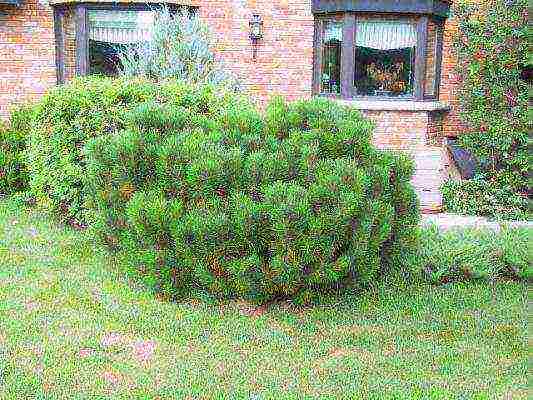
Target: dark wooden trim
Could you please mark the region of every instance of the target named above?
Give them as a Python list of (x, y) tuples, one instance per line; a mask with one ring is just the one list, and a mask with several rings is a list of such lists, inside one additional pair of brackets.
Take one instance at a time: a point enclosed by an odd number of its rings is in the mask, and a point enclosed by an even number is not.
[(186, 6), (180, 6), (179, 4), (162, 2), (158, 3), (134, 3), (124, 2), (102, 3), (84, 2), (86, 3), (82, 3), (87, 9), (94, 10), (119, 10), (130, 11), (145, 11), (160, 8), (167, 5), (171, 12), (175, 12), (181, 9), (186, 9), (194, 13), (198, 7)]
[(344, 98), (350, 98), (355, 95), (355, 87), (354, 83), (355, 71), (355, 44), (356, 22), (356, 15), (353, 13), (346, 13), (344, 17), (343, 26), (343, 38), (341, 54), (341, 75), (340, 79), (341, 87), (341, 96)]
[(353, 96), (344, 100), (365, 101), (389, 101), (393, 102), (398, 101), (417, 101), (414, 96), (394, 97), (390, 96), (361, 96), (355, 95)]
[(313, 4), (312, 9), (314, 13), (361, 12), (366, 13), (370, 12), (375, 13), (394, 13), (423, 14), (443, 18), (447, 18), (451, 4), (445, 0), (313, 0)]
[(437, 36), (436, 51), (436, 59), (435, 88), (435, 98), (439, 100), (440, 94), (440, 88), (442, 69), (443, 47), (444, 25), (443, 23), (437, 25), (438, 32)]
[(0, 0), (0, 6), (4, 5), (8, 6), (12, 6), (19, 7), (22, 5), (22, 0)]
[(76, 75), (80, 76), (84, 76), (88, 74), (89, 66), (88, 32), (87, 21), (87, 10), (86, 6), (82, 4), (78, 4), (75, 8), (76, 41)]
[[(438, 99), (440, 90), (442, 60), (444, 20), (440, 18), (432, 18), (437, 24), (438, 35), (435, 47), (436, 64), (434, 96), (429, 97), (425, 96), (425, 90), (427, 59), (428, 33), (429, 15), (425, 14), (420, 15), (416, 26), (417, 34), (417, 43), (415, 51), (413, 86), (413, 96), (398, 98), (357, 96), (354, 79), (355, 75), (355, 58), (357, 13), (348, 11), (344, 16), (343, 39), (341, 61), (341, 98), (346, 99), (362, 100), (366, 99), (400, 101), (400, 100), (423, 101), (427, 99)], [(315, 15), (314, 59), (313, 70), (313, 94), (336, 98), (340, 97), (329, 94), (322, 94), (320, 81), (322, 64), (322, 41), (323, 21), (333, 17), (329, 14), (323, 15)], [(332, 0), (327, 3), (333, 6), (346, 3), (346, 0)], [(315, 0), (315, 4), (326, 0)], [(377, 0), (376, 3), (381, 2), (381, 0)]]
[(313, 94), (320, 94), (320, 79), (322, 64), (322, 44), (323, 20), (316, 18), (314, 26), (314, 38), (313, 49), (314, 53), (313, 72)]
[(427, 49), (427, 42), (428, 20), (428, 16), (422, 16), (417, 25), (417, 42), (415, 62), (414, 94), (415, 99), (422, 100), (424, 97), (426, 73)]
[(56, 68), (56, 74), (57, 84), (61, 84), (64, 83), (64, 33), (63, 29), (64, 15), (64, 9), (60, 8), (54, 8), (53, 16), (54, 20), (55, 46), (56, 56), (55, 54)]
[[(67, 9), (75, 9), (76, 43), (76, 75), (81, 76), (89, 75), (89, 46), (87, 10), (106, 10), (143, 11), (155, 9), (167, 5), (172, 13), (176, 13), (180, 9), (187, 9), (191, 15), (195, 15), (198, 7), (186, 6), (181, 6), (177, 4), (159, 3), (131, 3), (125, 1), (121, 2), (105, 3), (84, 2), (73, 4), (62, 4), (54, 6), (54, 17), (58, 13), (63, 12)], [(59, 83), (64, 83), (64, 40), (63, 33), (60, 28), (55, 24), (56, 42), (56, 56), (57, 78)]]

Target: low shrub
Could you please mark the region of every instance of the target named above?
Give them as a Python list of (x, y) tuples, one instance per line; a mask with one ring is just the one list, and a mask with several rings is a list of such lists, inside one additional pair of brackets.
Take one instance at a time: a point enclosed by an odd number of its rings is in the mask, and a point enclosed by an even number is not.
[(531, 281), (533, 275), (531, 260), (532, 251), (531, 244), (531, 236), (532, 230), (527, 228), (505, 228), (499, 233), (488, 230), (471, 229), (440, 232), (434, 227), (423, 230), (420, 249), (419, 265), (424, 276), (433, 283), (445, 283), (450, 281), (475, 279), (490, 280), (501, 278), (507, 278)]
[(26, 140), (29, 133), (33, 116), (33, 109), (28, 106), (15, 109), (12, 113), (9, 120), (3, 124), (0, 120), (0, 194), (7, 195), (27, 190), (28, 186), (28, 172), (25, 158)]
[(466, 215), (474, 215), (505, 220), (526, 220), (531, 219), (530, 202), (526, 196), (517, 193), (510, 188), (506, 187), (499, 187), (493, 183), (477, 178), (471, 180), (459, 181), (448, 181), (442, 188), (444, 210), (447, 212)]
[(410, 182), (414, 167), (410, 159), (376, 150), (371, 144), (372, 124), (355, 111), (322, 99), (287, 104), (279, 99), (270, 104), (264, 117), (239, 96), (221, 94), (207, 99), (200, 108), (151, 101), (141, 104), (125, 116), (130, 125), (122, 131), (92, 139), (87, 146), (88, 170), (96, 213), (95, 228), (107, 245), (116, 250), (129, 269), (142, 276), (155, 288), (170, 296), (185, 294), (190, 286), (202, 288), (218, 296), (235, 296), (260, 301), (281, 297), (291, 297), (304, 302), (317, 293), (350, 281), (370, 282), (386, 267), (405, 268), (417, 247), (419, 212), (417, 199)]
[[(157, 84), (141, 79), (114, 79), (98, 77), (75, 79), (72, 83), (52, 88), (35, 107), (35, 122), (28, 141), (28, 165), (30, 176), (30, 189), (38, 204), (54, 211), (61, 221), (77, 226), (87, 226), (89, 217), (87, 201), (92, 190), (87, 184), (86, 162), (82, 150), (88, 140), (95, 137), (112, 134), (120, 131), (130, 123), (128, 112), (149, 101), (158, 101), (186, 105), (191, 108), (203, 106), (203, 98), (212, 96), (212, 88), (199, 89), (178, 83)], [(164, 119), (164, 115), (154, 115), (153, 118)]]

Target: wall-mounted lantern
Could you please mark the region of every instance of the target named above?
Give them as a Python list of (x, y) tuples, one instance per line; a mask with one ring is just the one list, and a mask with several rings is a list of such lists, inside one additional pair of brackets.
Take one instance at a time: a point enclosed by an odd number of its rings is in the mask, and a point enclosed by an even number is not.
[(253, 59), (256, 60), (257, 56), (257, 49), (258, 43), (263, 37), (263, 28), (264, 24), (262, 19), (260, 15), (254, 14), (251, 19), (249, 23), (250, 29), (250, 38), (252, 42), (253, 50)]

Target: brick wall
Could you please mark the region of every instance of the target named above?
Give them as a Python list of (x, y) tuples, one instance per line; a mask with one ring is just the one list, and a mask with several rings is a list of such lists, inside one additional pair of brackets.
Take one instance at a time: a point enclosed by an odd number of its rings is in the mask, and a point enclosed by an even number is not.
[(429, 113), (425, 111), (366, 111), (362, 113), (375, 123), (374, 137), (374, 141), (378, 147), (383, 149), (406, 150), (415, 150), (425, 147), (428, 131)]
[[(241, 81), (245, 89), (259, 101), (263, 101), (275, 94), (281, 94), (290, 99), (295, 99), (310, 96), (312, 87), (314, 20), (311, 9), (311, 0), (228, 0), (223, 2), (216, 0), (204, 0), (200, 8), (200, 17), (208, 23), (214, 35), (219, 57), (224, 63)], [(252, 54), (253, 49), (249, 36), (249, 20), (254, 13), (260, 14), (264, 21), (264, 38), (257, 47), (257, 59), (253, 61)]]
[(458, 32), (458, 25), (457, 20), (453, 18), (449, 18), (446, 22), (443, 38), (443, 55), (441, 77), (440, 96), (440, 100), (451, 105), (451, 111), (446, 114), (444, 121), (444, 136), (456, 136), (463, 127), (459, 117), (459, 105), (457, 97), (460, 84), (460, 78), (457, 72), (457, 57), (454, 48), (454, 42)]
[(51, 8), (43, 5), (37, 0), (25, 0), (21, 8), (10, 7), (0, 12), (0, 117), (6, 117), (13, 105), (37, 98), (48, 88), (56, 83), (55, 56), (55, 44), (53, 22), (53, 14)]

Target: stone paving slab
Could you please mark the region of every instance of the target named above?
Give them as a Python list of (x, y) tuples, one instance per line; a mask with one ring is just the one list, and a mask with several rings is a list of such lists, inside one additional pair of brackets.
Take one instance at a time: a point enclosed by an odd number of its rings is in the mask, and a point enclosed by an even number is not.
[(470, 228), (490, 229), (491, 230), (498, 231), (503, 227), (524, 227), (533, 228), (533, 221), (492, 221), (483, 217), (458, 215), (454, 214), (441, 213), (439, 214), (428, 214), (422, 215), (421, 226), (426, 227), (432, 225), (436, 225), (439, 229), (444, 231), (453, 229)]

